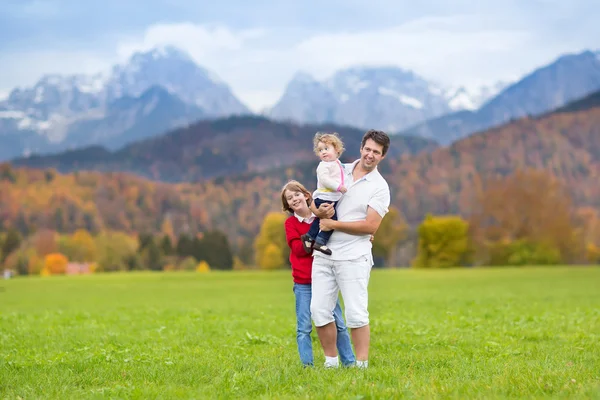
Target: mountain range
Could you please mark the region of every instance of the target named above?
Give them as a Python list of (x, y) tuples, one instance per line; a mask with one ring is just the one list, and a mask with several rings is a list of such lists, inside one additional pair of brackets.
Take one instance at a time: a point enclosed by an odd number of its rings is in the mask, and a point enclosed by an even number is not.
[(376, 126), (386, 131), (395, 132), (420, 122), (462, 109), (476, 109), (479, 104), (503, 88), (503, 84), (499, 83), (492, 88), (481, 88), (478, 94), (471, 94), (464, 88), (443, 88), (426, 80), (412, 72), (396, 67), (354, 67), (339, 71), (326, 81), (320, 82), (305, 73), (298, 73), (287, 86), (282, 97), (267, 113), (269, 117), (279, 120), (316, 123), (331, 122), (365, 128)]
[(403, 131), (407, 135), (415, 135), (432, 138), (443, 144), (447, 144), (475, 132), (483, 130), (528, 115), (534, 116), (542, 114), (583, 97), (600, 89), (600, 52), (585, 51), (579, 54), (573, 54), (560, 57), (550, 65), (538, 69), (529, 74), (518, 82), (510, 85), (475, 111), (467, 110), (460, 111), (429, 120)]
[(108, 74), (91, 76), (79, 75), (68, 76), (54, 75), (43, 76), (32, 88), (14, 89), (5, 101), (0, 102), (0, 160), (33, 153), (46, 153), (95, 144), (116, 148), (141, 138), (154, 136), (176, 127), (204, 118), (210, 118), (251, 113), (232, 93), (229, 87), (213, 73), (197, 65), (187, 54), (172, 47), (163, 47), (144, 53), (136, 53), (124, 65), (115, 65)]
[[(15, 88), (4, 101), (0, 101), (0, 161), (35, 154), (47, 154), (97, 145), (113, 152), (136, 141), (151, 138), (177, 128), (183, 128), (199, 120), (214, 120), (230, 116), (246, 116), (252, 113), (216, 74), (200, 66), (187, 54), (173, 47), (168, 46), (133, 54), (126, 63), (117, 65), (105, 74), (89, 75), (46, 75), (30, 88)], [(600, 89), (600, 52), (587, 51), (562, 56), (511, 84), (502, 82), (473, 91), (461, 87), (447, 88), (427, 80), (413, 72), (397, 67), (352, 67), (337, 72), (330, 78), (321, 82), (304, 73), (298, 73), (289, 83), (279, 101), (263, 115), (271, 120), (309, 126), (325, 124), (354, 127), (362, 130), (375, 127), (397, 135), (426, 137), (444, 145), (466, 136), (526, 115), (539, 115)]]

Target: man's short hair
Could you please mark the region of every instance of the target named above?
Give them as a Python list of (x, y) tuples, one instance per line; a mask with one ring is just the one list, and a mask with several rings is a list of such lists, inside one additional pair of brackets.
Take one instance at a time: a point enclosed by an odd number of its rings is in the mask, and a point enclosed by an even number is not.
[(378, 130), (371, 129), (365, 133), (362, 139), (361, 146), (361, 150), (365, 144), (368, 139), (372, 139), (374, 141), (378, 144), (383, 146), (382, 155), (385, 156), (390, 146), (390, 138), (385, 132)]

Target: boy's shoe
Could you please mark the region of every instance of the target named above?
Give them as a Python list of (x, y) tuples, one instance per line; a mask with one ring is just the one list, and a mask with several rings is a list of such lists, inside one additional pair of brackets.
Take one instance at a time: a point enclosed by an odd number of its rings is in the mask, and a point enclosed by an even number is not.
[(313, 249), (314, 241), (308, 234), (305, 234), (301, 236), (301, 240), (304, 251), (308, 254), (311, 254)]
[(332, 253), (331, 249), (326, 246), (326, 245), (315, 242), (313, 247), (315, 251), (316, 250), (319, 251), (327, 255), (331, 255)]

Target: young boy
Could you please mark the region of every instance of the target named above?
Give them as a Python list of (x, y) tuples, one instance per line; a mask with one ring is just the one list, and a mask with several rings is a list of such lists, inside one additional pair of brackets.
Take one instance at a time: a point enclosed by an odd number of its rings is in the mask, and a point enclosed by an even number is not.
[[(313, 194), (314, 203), (317, 208), (324, 203), (328, 203), (333, 204), (334, 208), (341, 197), (347, 190), (344, 184), (344, 172), (343, 167), (339, 159), (344, 150), (344, 145), (337, 133), (325, 133), (317, 132), (313, 140), (315, 153), (321, 160), (317, 168), (317, 188)], [(308, 233), (301, 237), (304, 250), (310, 254), (313, 249), (328, 255), (332, 254), (331, 249), (326, 244), (334, 231), (320, 231), (319, 226), (320, 220), (315, 218)], [(335, 212), (332, 219), (337, 220), (337, 215)]]

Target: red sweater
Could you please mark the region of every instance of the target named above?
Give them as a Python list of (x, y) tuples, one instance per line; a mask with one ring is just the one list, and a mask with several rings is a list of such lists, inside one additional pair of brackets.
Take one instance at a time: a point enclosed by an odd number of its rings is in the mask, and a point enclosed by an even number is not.
[(301, 241), (300, 236), (308, 232), (311, 225), (305, 222), (301, 222), (292, 214), (284, 223), (287, 243), (290, 248), (290, 261), (292, 269), (292, 274), (294, 282), (300, 284), (311, 284), (312, 263), (313, 259), (311, 254), (307, 254), (304, 250)]

